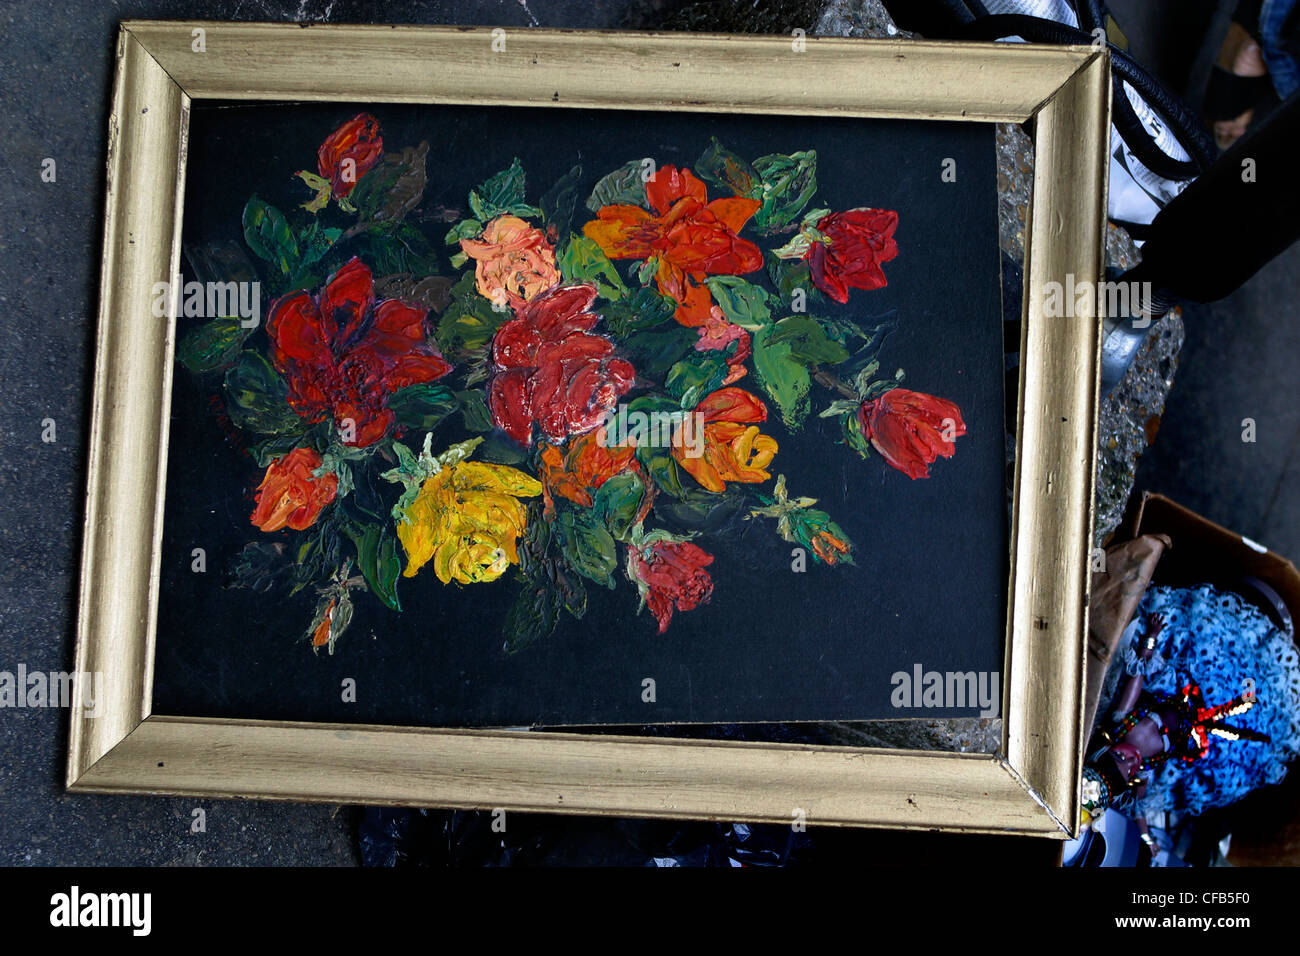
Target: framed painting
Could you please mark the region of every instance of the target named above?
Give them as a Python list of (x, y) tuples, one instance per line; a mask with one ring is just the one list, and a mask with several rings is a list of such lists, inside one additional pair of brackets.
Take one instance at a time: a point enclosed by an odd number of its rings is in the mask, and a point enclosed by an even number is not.
[[(1104, 50), (799, 38), (128, 21), (122, 27), (109, 136), (108, 195), (76, 671), (101, 675), (74, 699), (69, 789), (780, 821), (1065, 835), (1075, 829), (1100, 324), (1088, 298), (1063, 318), (1045, 306), (1050, 292), (1100, 280), (1110, 86)], [(637, 734), (637, 725), (749, 724), (977, 716), (1002, 718), (1000, 752), (975, 755)], [(993, 123), (1032, 121), (1035, 151), (1018, 392), (1005, 397)], [(1006, 433), (1017, 435), (1008, 509)]]

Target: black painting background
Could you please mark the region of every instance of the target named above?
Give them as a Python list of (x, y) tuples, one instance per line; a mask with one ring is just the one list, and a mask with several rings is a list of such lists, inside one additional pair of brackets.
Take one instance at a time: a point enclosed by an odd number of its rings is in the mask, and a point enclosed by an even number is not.
[[(817, 310), (869, 321), (897, 309), (898, 327), (881, 352), (883, 369), (905, 368), (905, 386), (954, 400), (969, 427), (953, 459), (936, 463), (929, 480), (911, 481), (875, 456), (865, 463), (839, 443), (838, 424), (814, 416), (832, 395), (814, 385), (814, 415), (796, 436), (787, 433), (772, 402), (765, 430), (781, 443), (771, 474), (786, 474), (792, 495), (814, 496), (854, 541), (857, 566), (791, 571), (791, 545), (778, 539), (772, 520), (738, 522), (733, 536), (699, 541), (714, 556), (712, 603), (676, 617), (662, 637), (647, 610), (636, 616), (637, 588), (620, 575), (616, 591), (589, 585), (589, 611), (580, 623), (563, 615), (557, 632), (513, 657), (502, 653), (502, 622), (519, 589), (511, 572), (493, 584), (442, 586), (428, 568), (398, 584), (405, 611), (394, 614), (364, 592), (355, 592), (356, 616), (333, 656), (314, 655), (302, 640), (316, 597), (305, 591), (291, 598), (223, 587), (225, 569), (246, 542), (262, 534), (248, 522), (260, 471), (219, 426), (209, 400), (215, 389), (177, 367), (173, 394), (154, 691), (155, 713), (450, 726), (857, 719), (973, 713), (892, 709), (889, 674), (921, 662), (926, 669), (1001, 671), (1006, 581), (1003, 394), (993, 131), (990, 125), (564, 110), (375, 106), (388, 151), (429, 139), (429, 183), (422, 208), (464, 207), (467, 190), (520, 156), (532, 203), (576, 162), (585, 168), (584, 198), (598, 177), (636, 157), (691, 167), (714, 134), (743, 157), (813, 148), (819, 153), (817, 206), (894, 208), (899, 212), (899, 257), (884, 267), (890, 285)], [(291, 174), (314, 167), (318, 142), (359, 108), (346, 105), (198, 107), (192, 115), (184, 229), (186, 243), (240, 238), (240, 212), (253, 191), (292, 216), (309, 191)], [(207, 573), (190, 571), (194, 547), (206, 549)], [(357, 681), (356, 703), (340, 700), (343, 678)], [(956, 160), (957, 182), (939, 179), (944, 158)], [(420, 223), (440, 249), (445, 223)], [(656, 680), (657, 702), (640, 700), (645, 677)], [(762, 394), (752, 372), (737, 385)], [(180, 319), (182, 336), (199, 319)], [(248, 345), (264, 346), (260, 330)]]

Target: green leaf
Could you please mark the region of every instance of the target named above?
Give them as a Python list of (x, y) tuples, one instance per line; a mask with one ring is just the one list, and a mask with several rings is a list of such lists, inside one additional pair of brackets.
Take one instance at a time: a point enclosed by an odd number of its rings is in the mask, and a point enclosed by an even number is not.
[(616, 446), (633, 445), (644, 460), (648, 460), (647, 456), (671, 447), (672, 438), (683, 417), (681, 400), (666, 395), (657, 394), (646, 394), (635, 399), (613, 417), (608, 428), (607, 441)]
[(797, 221), (817, 190), (816, 169), (816, 151), (808, 150), (787, 155), (773, 154), (755, 159), (753, 166), (761, 181), (749, 195), (762, 203), (754, 218), (755, 226), (770, 232), (778, 231)]
[(613, 573), (618, 567), (617, 548), (614, 539), (604, 525), (598, 521), (590, 511), (566, 509), (558, 513), (553, 524), (553, 531), (558, 537), (564, 555), (570, 567), (576, 572), (587, 579), (612, 589), (615, 585)]
[(421, 202), (427, 182), (426, 163), (429, 144), (422, 141), (418, 147), (406, 147), (399, 153), (385, 155), (382, 163), (369, 171), (359, 182), (348, 198), (358, 209), (363, 220), (396, 222), (402, 219)]
[(585, 615), (587, 608), (587, 590), (580, 577), (568, 571), (560, 560), (553, 560), (554, 572), (554, 586), (558, 593), (561, 606), (575, 619), (580, 619)]
[(251, 250), (260, 258), (274, 266), (285, 278), (292, 273), (298, 260), (298, 248), (288, 223), (281, 211), (255, 196), (250, 198), (243, 211), (242, 220), (245, 240)]
[(221, 317), (206, 323), (188, 333), (177, 346), (177, 359), (193, 373), (203, 373), (227, 367), (236, 359), (244, 341), (256, 326), (244, 327), (238, 317)]
[(677, 462), (668, 454), (658, 449), (637, 447), (637, 456), (658, 488), (667, 494), (679, 499), (685, 497), (686, 493), (683, 487)]
[(470, 239), (478, 237), (483, 230), (484, 224), (476, 219), (465, 219), (455, 224), (446, 234), (445, 241), (447, 245), (458, 245), (461, 239)]
[(870, 459), (870, 443), (863, 432), (856, 410), (843, 415), (841, 422), (846, 444), (864, 459)]
[(656, 274), (658, 267), (658, 260), (654, 257), (649, 257), (638, 266), (636, 272), (638, 282), (643, 286), (648, 286)]
[(642, 413), (648, 415), (652, 415), (656, 413), (672, 413), (680, 411), (680, 406), (678, 402), (667, 396), (654, 394), (646, 394), (633, 399), (627, 406), (629, 413)]
[(904, 376), (904, 370), (898, 369), (892, 377), (872, 381), (863, 388), (861, 393), (864, 401), (870, 401), (895, 388), (900, 387)]
[(654, 510), (668, 522), (682, 530), (710, 534), (720, 533), (746, 506), (745, 495), (710, 492), (701, 488), (691, 487), (683, 492), (680, 498), (662, 496), (656, 500)]
[(588, 283), (596, 285), (599, 296), (611, 301), (623, 298), (630, 292), (612, 263), (595, 240), (574, 234), (561, 249), (557, 258), (557, 266), (566, 280), (572, 283)]
[(764, 326), (770, 319), (771, 314), (767, 302), (767, 294), (762, 288), (736, 276), (725, 275), (709, 277), (705, 280), (715, 302), (729, 321), (752, 332)]
[(475, 217), (484, 222), (523, 204), (525, 193), (525, 175), (523, 167), (519, 159), (515, 158), (510, 167), (492, 176), (469, 194), (469, 205)]
[(553, 632), (558, 622), (561, 603), (557, 590), (550, 586), (545, 576), (526, 578), (521, 593), (507, 614), (504, 627), (505, 639), (503, 649), (507, 654), (515, 654)]
[(249, 452), (258, 466), (265, 469), (273, 460), (283, 456), (300, 445), (312, 444), (304, 442), (302, 433), (295, 432), (282, 435), (273, 435), (249, 446)]
[(577, 205), (578, 191), (582, 177), (582, 166), (575, 165), (540, 198), (539, 206), (544, 222), (554, 225), (560, 238), (565, 238), (571, 231), (573, 213)]
[(638, 513), (643, 503), (646, 490), (642, 479), (633, 472), (625, 472), (609, 479), (598, 489), (593, 502), (593, 512), (616, 540), (625, 540), (636, 521)]
[(402, 569), (397, 537), (390, 524), (376, 524), (347, 521), (343, 530), (353, 542), (357, 552), (357, 565), (364, 577), (370, 590), (385, 606), (395, 611), (402, 610), (396, 590), (397, 580)]
[(406, 222), (375, 222), (356, 238), (363, 249), (362, 256), (376, 275), (404, 273), (422, 277), (437, 272), (437, 258), (431, 245), (421, 230)]
[(811, 230), (801, 230), (784, 244), (769, 251), (772, 256), (783, 261), (798, 261), (805, 260), (808, 256), (816, 239)]
[(297, 247), (300, 251), (299, 256), (288, 282), (288, 290), (307, 288), (318, 284), (318, 279), (308, 270), (327, 254), (342, 234), (342, 230), (337, 228), (324, 228), (320, 226), (319, 220), (313, 219), (309, 225), (298, 234)]
[(261, 353), (247, 349), (241, 353), (235, 365), (227, 371), (224, 381), (228, 412), (233, 423), (238, 427), (263, 434), (280, 435), (303, 432), (308, 424), (292, 410), (287, 401), (287, 384)]
[(511, 440), (495, 435), (489, 435), (475, 453), (475, 457), (481, 461), (515, 466), (525, 462), (529, 455), (529, 451)]
[(263, 540), (256, 540), (246, 544), (232, 562), (230, 568), (231, 583), (234, 587), (245, 588), (260, 592), (267, 592), (287, 583), (287, 579), (292, 573), (293, 568), (283, 543)]
[(774, 327), (767, 326), (755, 332), (752, 339), (756, 374), (765, 391), (779, 407), (783, 421), (792, 430), (798, 430), (810, 409), (809, 392), (811, 385), (811, 378), (807, 367), (792, 357), (792, 350), (789, 342), (771, 343), (770, 338)]
[(601, 309), (607, 327), (615, 336), (622, 337), (633, 332), (662, 325), (673, 320), (675, 304), (651, 288), (642, 287), (629, 296), (613, 301)]
[(507, 650), (511, 652), (554, 629), (560, 607), (579, 620), (584, 616), (587, 606), (587, 594), (581, 579), (567, 568), (562, 556), (553, 556), (548, 553), (552, 541), (551, 524), (543, 519), (540, 501), (530, 504), (526, 530), (519, 544), (519, 572), (525, 589), (507, 619)]
[(418, 460), (414, 452), (406, 445), (397, 441), (392, 441), (392, 448), (398, 460), (400, 469), (406, 476), (415, 476), (421, 473)]
[(299, 538), (301, 542), (296, 553), (288, 552), (291, 563), (293, 581), (290, 593), (295, 594), (306, 588), (317, 586), (323, 578), (333, 575), (344, 559), (342, 539), (338, 527), (338, 510), (337, 505), (325, 510), (315, 524), (306, 530)]
[(699, 157), (693, 171), (717, 187), (728, 189), (735, 196), (751, 197), (755, 187), (760, 185), (758, 176), (753, 167), (745, 160), (722, 145), (717, 138), (713, 136), (710, 147)]
[(841, 398), (832, 401), (828, 407), (818, 414), (820, 418), (832, 418), (850, 412), (856, 412), (862, 403), (855, 399), (848, 399)]
[(433, 430), (461, 407), (461, 402), (451, 390), (444, 386), (431, 383), (421, 383), (398, 389), (388, 400), (388, 408), (393, 411), (399, 424), (425, 431)]
[(422, 306), (437, 314), (442, 314), (450, 303), (453, 281), (450, 277), (440, 276), (427, 276), (419, 279), (409, 273), (397, 273), (375, 278), (374, 291), (376, 300), (397, 299), (409, 304)]
[(475, 432), (488, 432), (493, 430), (494, 426), (482, 391), (477, 389), (456, 392), (456, 397), (460, 400), (464, 424), (467, 430)]
[(704, 396), (721, 387), (728, 370), (728, 365), (724, 356), (717, 351), (706, 353), (698, 353), (674, 364), (665, 377), (665, 388), (669, 394), (679, 398), (681, 409), (693, 409)]
[(603, 177), (598, 181), (586, 203), (586, 207), (595, 214), (605, 205), (632, 205), (647, 206), (644, 175), (644, 171), (652, 168), (645, 159), (636, 159), (629, 162)]
[(457, 361), (487, 348), (498, 328), (512, 316), (509, 311), (496, 311), (490, 302), (475, 291), (475, 274), (471, 271), (463, 276), (452, 289), (453, 299), (440, 319), (436, 336), (440, 349), (445, 356)]
[(374, 221), (383, 205), (388, 190), (396, 184), (402, 173), (402, 169), (396, 163), (390, 163), (386, 155), (382, 161), (371, 169), (360, 178), (346, 198), (347, 202), (356, 210), (360, 222)]
[(784, 307), (791, 308), (792, 297), (795, 289), (803, 289), (805, 302), (812, 301), (823, 302), (823, 296), (813, 283), (808, 263), (803, 260), (789, 260), (768, 256), (768, 274)]
[(341, 236), (342, 230), (338, 228), (321, 228), (318, 220), (314, 220), (299, 236), (298, 246), (301, 251), (299, 262), (299, 269), (318, 262)]
[(830, 338), (821, 324), (816, 318), (806, 315), (797, 315), (784, 318), (776, 323), (767, 338), (769, 346), (789, 344), (792, 359), (807, 365), (823, 364), (835, 365), (848, 359), (851, 354), (841, 343)]
[(673, 365), (693, 352), (699, 337), (695, 330), (675, 324), (665, 328), (635, 332), (622, 340), (621, 345), (630, 355), (639, 374), (655, 379), (661, 379)]

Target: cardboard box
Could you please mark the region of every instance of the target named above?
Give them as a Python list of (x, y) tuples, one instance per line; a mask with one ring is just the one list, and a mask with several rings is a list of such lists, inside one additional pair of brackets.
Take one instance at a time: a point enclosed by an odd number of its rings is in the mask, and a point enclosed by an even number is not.
[(1286, 621), (1269, 614), (1293, 639), (1295, 632), (1292, 622), (1300, 617), (1300, 572), (1291, 561), (1247, 537), (1218, 525), (1160, 494), (1145, 492), (1132, 504), (1126, 524), (1128, 538), (1145, 534), (1165, 534), (1173, 544), (1160, 559), (1152, 583), (1178, 587), (1209, 583), (1221, 589), (1242, 592), (1242, 577), (1260, 580), (1277, 594), (1288, 613)]
[[(1152, 583), (1174, 586), (1188, 586), (1207, 583), (1243, 594), (1269, 613), (1259, 595), (1245, 594), (1242, 587), (1242, 577), (1255, 578), (1272, 590), (1285, 607), (1283, 620), (1276, 613), (1269, 616), (1295, 639), (1292, 621), (1300, 617), (1300, 572), (1292, 562), (1247, 537), (1231, 531), (1158, 494), (1145, 492), (1132, 506), (1125, 530), (1132, 536), (1155, 533), (1167, 535), (1173, 542), (1156, 567)], [(1235, 865), (1300, 866), (1300, 773), (1294, 765), (1281, 785), (1262, 788), (1229, 809), (1232, 828), (1229, 861)]]

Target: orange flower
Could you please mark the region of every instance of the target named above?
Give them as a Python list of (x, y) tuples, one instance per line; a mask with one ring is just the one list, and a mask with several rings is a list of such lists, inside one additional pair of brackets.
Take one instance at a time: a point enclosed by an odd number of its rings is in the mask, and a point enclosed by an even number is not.
[(839, 561), (841, 556), (846, 555), (851, 551), (848, 542), (836, 536), (828, 530), (823, 529), (814, 534), (811, 541), (815, 554), (827, 565), (835, 565)]
[(313, 524), (323, 508), (335, 500), (338, 484), (338, 476), (330, 472), (316, 478), (313, 473), (322, 466), (322, 457), (310, 448), (296, 448), (287, 455), (275, 460), (269, 465), (262, 481), (257, 490), (256, 506), (251, 516), (251, 522), (265, 532), (274, 532), (287, 526), (294, 530), (304, 530)]
[(596, 431), (572, 440), (565, 451), (553, 445), (543, 445), (540, 457), (540, 474), (544, 487), (544, 497), (547, 513), (553, 511), (553, 496), (557, 495), (584, 507), (592, 507), (593, 503), (591, 492), (600, 488), (606, 481), (628, 470), (639, 471), (635, 458), (635, 446), (629, 445), (610, 447), (602, 444), (605, 430), (603, 425)]
[(493, 302), (506, 303), (516, 308), (551, 288), (560, 281), (553, 248), (542, 231), (513, 215), (502, 215), (488, 222), (479, 239), (461, 239), (460, 245), (463, 252), (476, 261), (476, 287), (479, 293)]
[(652, 211), (634, 205), (611, 205), (600, 208), (597, 219), (585, 223), (584, 234), (595, 241), (610, 259), (656, 259), (656, 280), (660, 292), (678, 301), (675, 317), (681, 324), (695, 328), (708, 321), (711, 299), (707, 288), (699, 285), (709, 274), (746, 274), (763, 267), (763, 254), (757, 245), (738, 236), (740, 230), (762, 204), (756, 200), (736, 196), (709, 202), (705, 185), (688, 170), (668, 165), (659, 169), (646, 185), (646, 195)]
[(703, 424), (703, 455), (690, 457), (688, 444), (676, 433), (672, 444), (672, 457), (702, 486), (712, 492), (724, 492), (726, 482), (759, 483), (769, 479), (770, 475), (765, 469), (778, 451), (778, 444), (772, 437), (761, 434), (756, 423), (766, 421), (767, 407), (755, 396), (737, 387), (725, 387), (706, 396), (693, 412)]
[(329, 643), (331, 626), (331, 619), (336, 606), (336, 599), (331, 598), (320, 621), (313, 632), (311, 643), (313, 647), (320, 647)]

